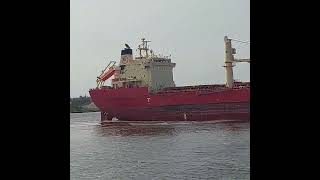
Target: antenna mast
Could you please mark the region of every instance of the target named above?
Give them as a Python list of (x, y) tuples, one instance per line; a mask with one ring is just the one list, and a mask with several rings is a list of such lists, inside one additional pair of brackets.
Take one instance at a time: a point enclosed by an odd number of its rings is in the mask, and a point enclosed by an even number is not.
[[(148, 58), (149, 54), (148, 53), (149, 50), (147, 44), (148, 42), (152, 42), (150, 41), (145, 40), (145, 38), (140, 39), (142, 40), (142, 44), (138, 46), (139, 54), (140, 54), (140, 58), (144, 58), (142, 57)], [(145, 52), (145, 56), (142, 55), (143, 50)]]

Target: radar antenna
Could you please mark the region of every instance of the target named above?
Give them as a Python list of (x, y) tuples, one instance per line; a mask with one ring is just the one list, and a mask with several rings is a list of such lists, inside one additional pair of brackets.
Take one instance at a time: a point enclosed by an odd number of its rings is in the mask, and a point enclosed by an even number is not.
[(125, 44), (126, 48), (129, 49), (130, 49), (130, 46), (127, 44)]

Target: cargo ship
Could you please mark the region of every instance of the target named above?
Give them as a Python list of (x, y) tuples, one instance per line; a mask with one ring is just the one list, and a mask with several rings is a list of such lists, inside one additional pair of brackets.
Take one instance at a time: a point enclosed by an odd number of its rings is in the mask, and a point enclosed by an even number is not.
[[(171, 60), (171, 56), (156, 55), (147, 43), (151, 42), (143, 38), (141, 43), (137, 49), (139, 53), (137, 57), (133, 57), (132, 50), (128, 44), (125, 44), (125, 48), (121, 50), (121, 56), (119, 64), (115, 61), (111, 61), (96, 80), (97, 87), (89, 90), (90, 95), (94, 104), (98, 107), (101, 113), (101, 123), (116, 122), (183, 122), (191, 121), (196, 122), (225, 120), (250, 121), (250, 82), (245, 82), (235, 81), (233, 77), (233, 68), (235, 63), (242, 62), (250, 63), (250, 59), (238, 59), (233, 56), (236, 54), (236, 49), (232, 47), (232, 40), (226, 36), (224, 37), (225, 47), (225, 56), (224, 67), (226, 71), (226, 83), (222, 84), (183, 86), (176, 86), (173, 77), (173, 69), (177, 65)], [(111, 86), (105, 85), (106, 80), (111, 79)]]

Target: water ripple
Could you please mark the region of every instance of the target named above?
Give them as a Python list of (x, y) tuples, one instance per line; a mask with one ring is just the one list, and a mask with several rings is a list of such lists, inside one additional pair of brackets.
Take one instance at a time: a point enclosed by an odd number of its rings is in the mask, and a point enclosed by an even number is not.
[(175, 125), (156, 126), (110, 127), (101, 127), (99, 124), (100, 113), (83, 113), (79, 114), (70, 114), (70, 179), (109, 179), (171, 179), (249, 179), (250, 169), (250, 123), (231, 123)]

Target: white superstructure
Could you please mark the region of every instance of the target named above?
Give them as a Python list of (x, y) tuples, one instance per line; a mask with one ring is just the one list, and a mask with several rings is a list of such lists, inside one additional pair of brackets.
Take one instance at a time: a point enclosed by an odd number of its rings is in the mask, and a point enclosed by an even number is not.
[(130, 87), (149, 87), (150, 90), (155, 91), (168, 87), (174, 87), (175, 85), (173, 78), (173, 69), (176, 64), (171, 62), (170, 57), (156, 56), (152, 50), (150, 50), (147, 43), (151, 41), (146, 41), (143, 37), (142, 43), (138, 48), (139, 52), (139, 56), (133, 59), (132, 50), (127, 44), (125, 49), (121, 51), (121, 57), (119, 66), (115, 68), (114, 80), (112, 78), (112, 84), (113, 88)]

